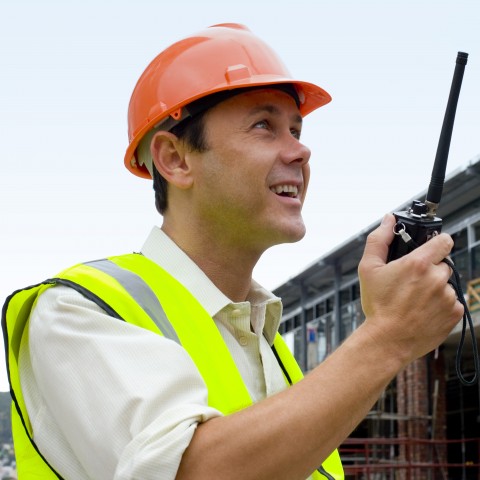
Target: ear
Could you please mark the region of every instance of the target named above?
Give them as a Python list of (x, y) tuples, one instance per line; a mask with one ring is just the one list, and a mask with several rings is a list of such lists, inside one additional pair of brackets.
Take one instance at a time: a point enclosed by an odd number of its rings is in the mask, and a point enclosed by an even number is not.
[(150, 147), (153, 161), (159, 173), (171, 184), (181, 189), (186, 189), (190, 187), (193, 181), (191, 169), (186, 158), (183, 144), (173, 133), (165, 131), (159, 131), (153, 136)]

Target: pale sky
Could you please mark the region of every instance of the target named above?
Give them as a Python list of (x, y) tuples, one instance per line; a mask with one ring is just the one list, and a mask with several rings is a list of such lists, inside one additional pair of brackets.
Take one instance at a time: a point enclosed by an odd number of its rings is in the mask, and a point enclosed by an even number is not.
[[(458, 106), (447, 173), (465, 166), (480, 154), (480, 2), (476, 0), (396, 0), (358, 1), (348, 0), (252, 1), (230, 2), (186, 0), (179, 2), (139, 0), (85, 0), (81, 2), (19, 0), (0, 3), (0, 55), (2, 70), (0, 77), (0, 131), (3, 162), (0, 179), (0, 211), (2, 222), (0, 233), (0, 299), (19, 288), (39, 282), (74, 263), (139, 250), (152, 226), (159, 223), (150, 182), (131, 176), (122, 164), (127, 143), (126, 112), (131, 92), (141, 72), (162, 49), (182, 37), (217, 23), (233, 22), (245, 24), (279, 53), (294, 77), (319, 84), (333, 96), (332, 103), (306, 117), (302, 141), (312, 149), (312, 179), (303, 215), (309, 232), (299, 244), (278, 246), (267, 252), (255, 270), (255, 278), (270, 289), (280, 285), (320, 257), (423, 190), (428, 186), (458, 50), (470, 53)], [(0, 372), (0, 390), (8, 389), (3, 366)]]

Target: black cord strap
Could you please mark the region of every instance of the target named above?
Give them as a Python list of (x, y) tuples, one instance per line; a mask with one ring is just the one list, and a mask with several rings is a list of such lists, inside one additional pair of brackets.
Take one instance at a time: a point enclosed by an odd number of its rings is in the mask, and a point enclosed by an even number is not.
[[(479, 370), (479, 359), (478, 350), (473, 323), (469, 309), (462, 290), (460, 276), (457, 269), (451, 260), (446, 258), (442, 261), (447, 264), (451, 269), (453, 273), (452, 277), (448, 282), (454, 289), (458, 299), (463, 306), (464, 310), (462, 329), (460, 341), (457, 350), (456, 361), (455, 365), (457, 375), (462, 384), (466, 386), (470, 386), (474, 385), (478, 382)], [(469, 329), (473, 351), (474, 369), (474, 375), (471, 380), (467, 380), (464, 376), (461, 370), (461, 359), (465, 341), (467, 322)]]
[(275, 345), (272, 344), (271, 348), (277, 360), (277, 361), (281, 368), (285, 377), (288, 382), (290, 386), (293, 385), (292, 379), (291, 378), (279, 355)]
[[(458, 301), (463, 305), (464, 309), (461, 337), (457, 350), (455, 366), (457, 375), (461, 383), (466, 386), (473, 386), (478, 382), (480, 369), (480, 364), (477, 343), (475, 335), (473, 322), (471, 316), (461, 285), (460, 274), (453, 263), (450, 259), (446, 258), (442, 260), (452, 269), (452, 276), (448, 282), (454, 289), (456, 293)], [(465, 341), (467, 324), (469, 329), (473, 351), (474, 371), (473, 379), (467, 380), (464, 375), (461, 368), (461, 358), (463, 353), (463, 349)], [(399, 221), (394, 228), (394, 233), (400, 236), (405, 243), (413, 250), (419, 246), (406, 232), (403, 224)]]

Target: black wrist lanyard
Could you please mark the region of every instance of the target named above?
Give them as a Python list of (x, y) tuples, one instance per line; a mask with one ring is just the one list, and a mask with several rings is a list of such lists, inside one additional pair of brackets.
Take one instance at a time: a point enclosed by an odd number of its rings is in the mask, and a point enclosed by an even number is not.
[[(466, 386), (472, 386), (478, 383), (480, 367), (478, 350), (473, 323), (469, 309), (462, 290), (460, 276), (457, 269), (454, 264), (450, 259), (446, 258), (442, 260), (452, 269), (452, 275), (448, 282), (454, 289), (456, 293), (458, 301), (463, 305), (464, 309), (462, 329), (460, 341), (457, 349), (455, 365), (457, 376), (462, 384)], [(466, 379), (461, 368), (461, 361), (466, 334), (467, 324), (468, 326), (472, 344), (474, 368), (474, 376), (469, 380)], [(400, 228), (395, 231), (412, 250), (420, 246), (406, 232), (404, 226), (400, 222), (395, 226)]]

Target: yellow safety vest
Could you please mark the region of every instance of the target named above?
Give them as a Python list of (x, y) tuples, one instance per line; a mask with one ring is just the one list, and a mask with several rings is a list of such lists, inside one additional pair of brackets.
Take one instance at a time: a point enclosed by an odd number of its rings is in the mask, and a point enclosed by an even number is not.
[[(22, 335), (27, 331), (29, 316), (40, 294), (45, 290), (55, 285), (65, 285), (75, 289), (104, 309), (110, 316), (146, 329), (176, 341), (188, 352), (206, 383), (208, 391), (208, 404), (226, 415), (242, 409), (253, 403), (239, 372), (213, 320), (187, 289), (155, 263), (140, 254), (129, 254), (77, 265), (64, 271), (56, 277), (36, 285), (15, 292), (7, 298), (1, 315), (6, 347), (7, 367), (13, 402), (12, 411), (12, 428), (19, 480), (40, 480), (62, 478), (42, 455), (34, 441), (32, 428), (25, 405), (20, 385), (18, 362)], [(304, 376), (281, 336), (277, 333), (272, 349), (289, 383), (295, 383)], [(341, 462), (336, 449), (313, 475), (314, 479), (344, 480)], [(210, 352), (215, 352), (213, 359)]]

